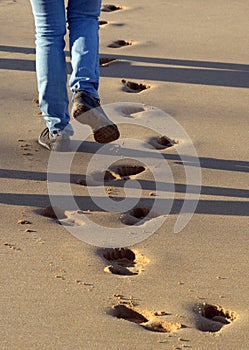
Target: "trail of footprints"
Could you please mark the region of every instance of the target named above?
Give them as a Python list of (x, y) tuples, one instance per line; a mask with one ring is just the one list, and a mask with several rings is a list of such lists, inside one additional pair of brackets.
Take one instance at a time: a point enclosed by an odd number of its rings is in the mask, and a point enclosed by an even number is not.
[[(135, 306), (132, 300), (127, 301), (125, 297), (118, 297), (118, 303), (109, 309), (108, 314), (116, 318), (125, 320), (137, 324), (147, 330), (155, 332), (167, 333), (171, 333), (187, 327), (186, 325), (168, 319), (173, 315), (164, 311), (153, 311), (141, 310)], [(122, 277), (131, 277), (140, 275), (144, 270), (147, 264), (149, 264), (150, 260), (138, 251), (127, 248), (108, 248), (100, 250), (100, 254), (106, 265), (104, 272)], [(213, 333), (219, 331), (225, 326), (230, 324), (238, 318), (238, 316), (236, 312), (226, 309), (219, 305), (215, 305), (204, 303), (192, 307), (196, 320), (196, 326), (200, 331)], [(54, 209), (51, 207), (47, 207), (40, 212), (40, 214), (51, 219), (62, 219), (66, 216), (63, 211), (55, 213)]]
[[(119, 300), (118, 304), (113, 306), (109, 313), (114, 317), (135, 323), (148, 330), (156, 332), (170, 333), (186, 327), (180, 323), (166, 320), (159, 320), (161, 316), (167, 317), (169, 314), (162, 312), (151, 312), (140, 310), (131, 303), (127, 304), (124, 300)], [(104, 259), (108, 264), (103, 271), (112, 274), (122, 276), (138, 276), (150, 261), (140, 253), (127, 248), (116, 248), (114, 249), (107, 249), (103, 250), (102, 255)], [(198, 330), (203, 331), (216, 332), (226, 325), (234, 321), (237, 317), (237, 313), (225, 309), (218, 305), (205, 304), (204, 303), (195, 309), (197, 320), (196, 322)], [(125, 166), (125, 165), (106, 171), (103, 177), (106, 183), (121, 180), (130, 179), (131, 176), (137, 175), (146, 170), (144, 166)], [(136, 207), (129, 212), (121, 216), (121, 221), (128, 225), (134, 224), (148, 216), (150, 212), (149, 208), (143, 207)], [(123, 91), (133, 93), (138, 93), (150, 88), (148, 84), (132, 82), (122, 78)], [(150, 139), (150, 143), (157, 149), (162, 149), (174, 146), (177, 142), (165, 136), (158, 136)], [(115, 40), (108, 46), (115, 49), (132, 45), (132, 41), (122, 40)], [(101, 11), (108, 12), (122, 10), (122, 6), (108, 5), (104, 5)], [(102, 66), (108, 65), (117, 60), (113, 59), (103, 58)], [(85, 180), (81, 184), (86, 185)]]
[[(145, 266), (149, 263), (148, 259), (138, 252), (127, 248), (116, 248), (112, 249), (104, 249), (101, 254), (108, 265), (104, 268), (104, 271), (111, 274), (122, 276), (137, 276), (142, 272)], [(116, 305), (110, 310), (110, 314), (115, 317), (123, 319), (138, 324), (147, 330), (159, 332), (172, 332), (183, 327), (180, 323), (176, 323), (158, 319), (159, 313), (145, 312), (135, 308), (132, 304), (127, 305), (123, 302)], [(105, 184), (121, 180), (127, 180), (145, 171), (145, 167), (141, 165), (129, 166), (131, 165), (122, 165), (108, 170), (103, 173), (93, 175), (93, 183), (100, 179), (104, 179)], [(127, 225), (132, 225), (136, 224), (141, 220), (151, 215), (149, 208), (143, 207), (135, 207), (127, 213), (120, 215), (121, 222)], [(139, 93), (150, 88), (147, 84), (128, 81), (122, 78), (123, 91), (131, 93)], [(152, 139), (150, 143), (157, 149), (167, 148), (173, 146), (174, 142), (165, 136), (160, 136)], [(115, 40), (107, 47), (115, 49), (130, 46), (134, 43), (130, 40)], [(102, 12), (110, 12), (122, 10), (122, 6), (110, 5), (103, 5)], [(118, 60), (111, 58), (101, 58), (100, 62), (100, 66), (104, 67)], [(79, 179), (78, 184), (86, 186), (87, 182), (86, 179)], [(108, 21), (102, 21), (99, 25), (106, 25)]]
[[(167, 321), (167, 318), (172, 314), (162, 311), (157, 312), (144, 311), (137, 308), (130, 302), (129, 302), (128, 306), (126, 300), (122, 300), (118, 304), (114, 305), (109, 312), (112, 316), (132, 322), (137, 324), (150, 331), (168, 333), (174, 332), (182, 328), (187, 328), (187, 326), (178, 322)], [(197, 323), (197, 327), (200, 331), (209, 332), (216, 332), (220, 331), (223, 326), (227, 325), (236, 320), (237, 316), (235, 312), (225, 309), (218, 305), (213, 305), (204, 303), (199, 307)], [(161, 319), (163, 315), (163, 319)]]
[[(172, 322), (167, 320), (169, 313), (159, 312), (151, 312), (140, 310), (130, 303), (127, 305), (125, 301), (121, 300), (109, 310), (109, 314), (114, 317), (138, 324), (147, 330), (155, 332), (169, 333), (174, 332), (186, 326), (178, 322)], [(139, 252), (128, 248), (114, 248), (112, 249), (102, 249), (101, 255), (106, 265), (104, 272), (122, 277), (130, 277), (137, 276), (143, 272), (150, 260)], [(237, 318), (237, 314), (218, 305), (206, 304), (204, 303), (194, 308), (196, 319), (196, 325), (199, 330), (205, 332), (218, 332), (226, 325), (230, 324)], [(118, 179), (128, 179), (132, 176), (136, 176), (146, 170), (143, 166), (138, 165), (136, 166), (115, 166), (111, 171), (106, 171), (105, 178), (107, 182), (114, 181), (118, 181)], [(149, 215), (149, 209), (142, 207), (135, 207), (128, 213), (122, 217), (126, 225), (131, 225)], [(39, 214), (49, 218), (57, 220), (67, 218), (66, 213), (62, 210), (56, 207), (56, 214), (52, 207), (46, 207)], [(162, 316), (164, 316), (162, 321)]]
[[(131, 93), (139, 93), (150, 88), (150, 85), (142, 83), (130, 81), (126, 81), (125, 79), (122, 79), (121, 82), (123, 85), (123, 91)], [(109, 48), (115, 49), (119, 49), (123, 47), (131, 46), (134, 42), (132, 40), (118, 39), (119, 40), (115, 40), (108, 45)], [(124, 8), (124, 7), (119, 5), (104, 4), (101, 9), (102, 12), (114, 12), (125, 9)], [(106, 63), (103, 63), (104, 59), (108, 61), (108, 58), (103, 58), (101, 59), (100, 60), (100, 66), (104, 67), (108, 67), (110, 62), (117, 61), (114, 59), (109, 59), (112, 60)], [(102, 26), (106, 26), (109, 22), (105, 20), (100, 20), (99, 23), (100, 27)]]
[[(119, 297), (118, 303), (108, 310), (108, 314), (116, 318), (125, 320), (137, 324), (145, 329), (153, 332), (170, 333), (174, 332), (183, 328), (187, 328), (187, 326), (175, 321), (169, 321), (168, 319), (171, 314), (163, 311), (153, 311), (153, 312), (137, 309), (131, 299), (128, 303), (124, 298)], [(122, 277), (130, 277), (137, 276), (143, 272), (146, 265), (150, 262), (149, 259), (139, 252), (128, 248), (109, 248), (107, 249), (102, 249), (100, 253), (107, 266), (104, 268), (104, 272)], [(215, 305), (203, 303), (203, 304), (195, 306), (193, 309), (196, 317), (196, 326), (200, 331), (207, 332), (218, 332), (225, 326), (230, 324), (237, 319), (238, 315), (234, 311), (228, 310), (219, 305)], [(47, 207), (40, 212), (40, 214), (51, 219), (63, 218), (66, 216), (62, 211), (59, 216), (52, 207)]]

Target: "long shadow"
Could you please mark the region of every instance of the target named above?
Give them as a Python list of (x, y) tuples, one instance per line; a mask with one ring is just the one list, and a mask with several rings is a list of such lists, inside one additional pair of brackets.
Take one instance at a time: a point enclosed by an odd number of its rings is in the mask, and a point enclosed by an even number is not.
[[(203, 195), (240, 198), (249, 198), (249, 190), (244, 189), (223, 187), (209, 186), (203, 186), (202, 184), (200, 194)], [(17, 179), (24, 180), (47, 181), (47, 172), (23, 171), (4, 169), (0, 169), (0, 178)], [(199, 186), (195, 185), (188, 186), (184, 184), (175, 183), (174, 192), (179, 193), (185, 194), (186, 192), (191, 193), (198, 193), (199, 189)], [(156, 189), (156, 185), (154, 181), (138, 179), (142, 189), (146, 190), (155, 191)], [(108, 186), (114, 185), (117, 188), (123, 188), (126, 180), (116, 180), (114, 181), (105, 181), (105, 185)], [(50, 178), (54, 177), (56, 180), (56, 182), (65, 182), (68, 174), (59, 173), (54, 174), (50, 173)], [(78, 180), (86, 178), (81, 174), (77, 174), (73, 173), (75, 174), (70, 174), (70, 183), (75, 184)], [(171, 184), (163, 183), (165, 189), (168, 184), (168, 191), (172, 190), (171, 189)], [(157, 186), (160, 187), (160, 183), (157, 182)]]
[[(249, 212), (248, 203), (244, 201), (210, 200), (200, 200), (195, 211), (196, 214), (220, 215), (231, 216), (248, 216)], [(45, 207), (50, 205), (49, 195), (14, 193), (16, 194), (6, 193), (2, 193), (0, 201), (2, 204), (34, 207), (37, 208)], [(94, 211), (103, 212), (103, 209), (101, 209), (93, 202), (89, 196), (75, 196), (74, 198), (78, 206), (78, 209), (85, 210), (89, 210)], [(181, 208), (183, 204), (184, 200), (179, 199), (175, 199), (173, 206), (171, 210), (171, 214), (176, 214), (180, 213)], [(155, 199), (149, 199), (147, 198), (139, 200), (141, 205), (146, 205), (147, 208), (152, 208)], [(61, 206), (63, 209), (63, 205), (66, 201), (64, 196), (57, 196), (56, 201), (60, 200), (62, 204)], [(75, 206), (74, 208), (67, 207), (66, 210), (76, 210)], [(165, 206), (165, 200), (163, 200), (162, 204), (167, 208), (167, 205)], [(186, 201), (190, 204), (191, 200)], [(123, 198), (117, 198), (121, 200)]]
[(33, 60), (16, 59), (8, 58), (1, 58), (0, 61), (0, 69), (11, 70), (23, 71), (34, 72), (35, 70), (35, 61)]
[(178, 83), (193, 84), (215, 86), (245, 88), (249, 87), (249, 71), (214, 69), (176, 67), (163, 67), (131, 65), (131, 62), (122, 62), (122, 69), (120, 69), (120, 65), (116, 64), (101, 70), (101, 76), (104, 77), (123, 78), (134, 79), (158, 81)]
[[(16, 179), (25, 180), (46, 181), (47, 179), (47, 172), (39, 172), (22, 170), (18, 170), (0, 169), (0, 178)], [(58, 182), (65, 182), (65, 177), (66, 179), (67, 174), (61, 173), (62, 174), (54, 173), (50, 173), (50, 176), (52, 176), (57, 179), (55, 180)], [(82, 174), (70, 174), (70, 178), (72, 183), (74, 183), (78, 178), (82, 177)]]
[(24, 54), (35, 54), (36, 52), (35, 48), (20, 47), (16, 46), (0, 45), (0, 51), (5, 52), (21, 53)]
[(212, 69), (233, 70), (244, 71), (249, 72), (249, 65), (245, 64), (241, 64), (222, 62), (205, 61), (193, 60), (173, 59), (153, 57), (133, 56), (129, 55), (111, 54), (106, 54), (104, 55), (100, 55), (101, 57), (110, 58), (114, 58), (122, 60), (147, 63), (153, 63), (163, 65), (167, 65), (178, 66), (206, 68)]
[[(201, 68), (197, 65), (197, 61), (193, 61), (192, 66), (189, 60), (187, 63), (187, 67), (169, 67), (169, 65), (177, 65), (178, 60), (168, 60), (167, 67), (163, 66), (146, 66), (132, 65), (131, 62), (120, 62), (120, 64), (114, 64), (109, 67), (106, 67), (101, 70), (101, 76), (106, 77), (137, 79), (170, 82), (179, 83), (205, 85), (212, 86), (234, 87), (241, 88), (249, 88), (249, 72), (247, 68), (243, 68), (243, 65), (239, 65), (238, 69), (219, 68), (211, 69), (209, 67), (205, 68)], [(0, 69), (28, 71), (35, 71), (35, 62), (32, 60), (5, 58), (0, 59)], [(70, 63), (67, 63), (68, 74), (71, 74), (71, 67)], [(123, 69), (119, 69), (122, 64)], [(188, 68), (190, 67), (199, 67), (197, 68)], [(181, 64), (185, 64), (183, 60)]]
[[(153, 57), (133, 56), (129, 55), (111, 54), (103, 54), (99, 57), (112, 58), (117, 58), (121, 60), (136, 61), (134, 62), (152, 63), (166, 65), (194, 67), (201, 67), (213, 69), (233, 70), (244, 71), (249, 72), (249, 65), (245, 64), (240, 64), (223, 62), (219, 62), (190, 60), (176, 59), (172, 59)], [(35, 54), (36, 51), (35, 48), (28, 48), (13, 46), (0, 45), (0, 51), (21, 53), (28, 54)], [(68, 51), (65, 51), (65, 55), (69, 57), (70, 55)]]
[[(201, 168), (206, 168), (210, 169), (230, 171), (243, 172), (249, 172), (249, 161), (231, 160), (221, 159), (217, 158), (203, 157), (198, 158)], [(162, 156), (166, 159), (174, 162), (175, 164), (191, 166), (197, 166), (196, 158), (182, 154), (182, 160), (179, 154), (159, 153), (158, 157)], [(129, 158), (130, 157), (134, 156), (135, 159), (140, 158), (142, 163), (144, 157), (149, 157), (154, 158), (158, 156), (153, 152), (151, 152), (149, 148), (146, 150), (142, 151), (134, 149), (123, 148), (125, 155), (125, 151), (129, 154)], [(84, 141), (80, 146), (76, 152), (91, 153), (96, 153), (102, 146), (94, 142), (88, 141)], [(70, 142), (75, 142), (79, 143), (79, 141), (73, 140)]]
[[(203, 157), (199, 157), (200, 167), (202, 168), (227, 171), (238, 172), (243, 172), (248, 173), (249, 171), (249, 161), (231, 160), (221, 159), (215, 158)], [(164, 154), (164, 158), (169, 160), (174, 161), (175, 164), (183, 165), (196, 167), (197, 166), (196, 162), (194, 158), (189, 156), (183, 155), (183, 160), (181, 159), (179, 155), (173, 154)], [(184, 164), (183, 162), (184, 159)]]

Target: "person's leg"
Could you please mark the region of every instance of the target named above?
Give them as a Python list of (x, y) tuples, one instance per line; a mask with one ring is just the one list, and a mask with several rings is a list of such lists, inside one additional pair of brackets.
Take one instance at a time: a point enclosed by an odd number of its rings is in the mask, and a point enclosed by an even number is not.
[(72, 73), (70, 81), (70, 88), (73, 93), (83, 90), (87, 92), (93, 97), (98, 99), (99, 71), (99, 38), (98, 33), (99, 27), (98, 18), (100, 14), (101, 0), (68, 0), (67, 17), (69, 27), (70, 49), (72, 69)]
[(99, 25), (98, 21), (101, 5), (101, 0), (68, 0), (67, 16), (69, 25), (70, 48), (72, 68), (73, 69), (70, 81), (70, 88), (73, 93), (73, 99), (72, 116), (78, 120), (81, 124), (87, 124), (92, 128), (95, 140), (100, 143), (106, 143), (111, 142), (119, 138), (119, 131), (117, 127), (106, 115), (100, 105), (98, 92), (99, 80), (99, 39), (98, 35)]
[[(65, 9), (64, 0), (30, 0), (34, 16), (36, 29), (36, 67), (38, 87), (39, 97), (39, 103), (42, 115), (45, 120), (50, 133), (57, 133), (61, 131), (68, 125), (69, 121), (67, 86), (67, 74), (64, 50), (65, 43), (64, 38), (66, 31)], [(72, 128), (68, 127), (67, 132), (72, 134)]]

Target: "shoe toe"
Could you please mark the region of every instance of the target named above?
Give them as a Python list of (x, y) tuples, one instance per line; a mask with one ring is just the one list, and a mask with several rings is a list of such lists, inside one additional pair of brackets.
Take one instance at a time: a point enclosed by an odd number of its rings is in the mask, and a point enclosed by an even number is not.
[(99, 129), (94, 131), (94, 138), (96, 142), (104, 144), (107, 143), (117, 140), (120, 136), (120, 134), (118, 128), (115, 124), (111, 124), (103, 127)]

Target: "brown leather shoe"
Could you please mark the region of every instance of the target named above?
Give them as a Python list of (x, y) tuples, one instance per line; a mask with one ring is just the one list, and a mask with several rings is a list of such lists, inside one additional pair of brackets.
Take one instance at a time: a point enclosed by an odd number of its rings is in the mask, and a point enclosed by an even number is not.
[(73, 117), (79, 121), (80, 123), (89, 125), (92, 129), (95, 141), (103, 144), (111, 142), (117, 140), (120, 136), (118, 128), (107, 116), (101, 106), (99, 100), (90, 96), (87, 92), (83, 91), (78, 91), (74, 96), (74, 100), (72, 110), (71, 112)]

